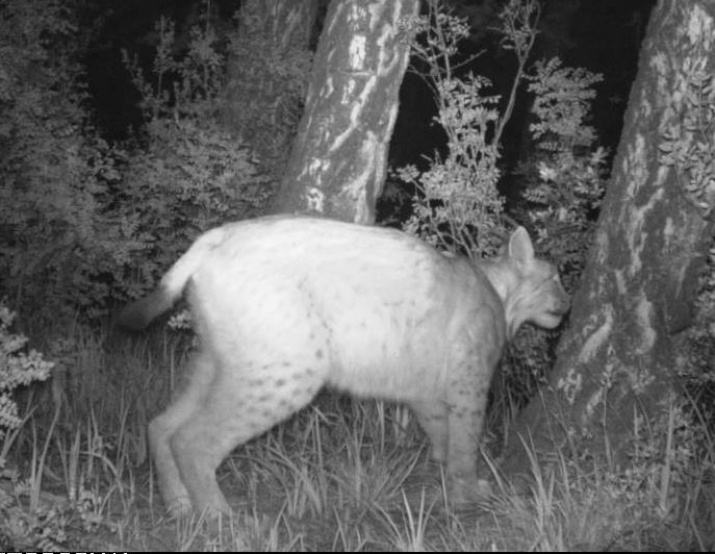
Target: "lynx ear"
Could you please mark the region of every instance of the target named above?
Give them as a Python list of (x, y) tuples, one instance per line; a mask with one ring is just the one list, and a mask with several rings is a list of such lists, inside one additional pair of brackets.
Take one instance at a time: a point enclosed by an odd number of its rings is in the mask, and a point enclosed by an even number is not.
[(534, 251), (532, 243), (528, 233), (525, 228), (520, 226), (512, 234), (509, 240), (508, 253), (511, 258), (523, 263), (532, 260), (534, 257)]

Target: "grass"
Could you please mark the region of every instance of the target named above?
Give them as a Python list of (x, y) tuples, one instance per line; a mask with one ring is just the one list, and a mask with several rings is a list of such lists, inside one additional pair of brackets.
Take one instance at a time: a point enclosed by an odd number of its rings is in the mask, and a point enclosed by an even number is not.
[(446, 501), (443, 473), (430, 459), (425, 437), (404, 407), (382, 402), (357, 400), (327, 392), (290, 420), (235, 451), (219, 469), (219, 481), (236, 514), (212, 524), (199, 517), (180, 521), (166, 520), (146, 448), (146, 424), (167, 403), (187, 355), (186, 342), (159, 331), (149, 338), (128, 338), (76, 328), (65, 341), (47, 342), (46, 357), (58, 361), (53, 382), (29, 387), (19, 402), (28, 415), (19, 432), (6, 435), (3, 447), (9, 461), (0, 478), (0, 543), (14, 550), (114, 550), (395, 551), (432, 551), (709, 550), (715, 546), (715, 518), (711, 436), (700, 432), (698, 444), (710, 445), (698, 457), (684, 441), (675, 407), (666, 426), (665, 440), (652, 429), (638, 430), (643, 445), (665, 445), (656, 456), (645, 456), (626, 472), (610, 467), (582, 469), (557, 454), (549, 466), (532, 456), (533, 486), (522, 494), (494, 474), (496, 498), (470, 510), (454, 511)]

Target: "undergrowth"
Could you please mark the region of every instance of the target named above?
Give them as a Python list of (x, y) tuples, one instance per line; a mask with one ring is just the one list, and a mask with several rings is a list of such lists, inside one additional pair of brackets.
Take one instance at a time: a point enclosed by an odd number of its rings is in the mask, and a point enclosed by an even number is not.
[(6, 452), (10, 471), (3, 471), (0, 534), (4, 543), (17, 549), (211, 550), (244, 549), (268, 551), (476, 550), (673, 549), (706, 550), (715, 546), (713, 502), (713, 437), (690, 404), (674, 403), (663, 422), (633, 422), (638, 454), (629, 470), (606, 466), (586, 471), (556, 453), (548, 462), (532, 463), (535, 485), (522, 491), (492, 475), (497, 493), (492, 500), (471, 510), (453, 511), (446, 499), (441, 468), (429, 460), (427, 439), (402, 406), (378, 401), (359, 401), (328, 391), (290, 420), (236, 450), (219, 468), (219, 481), (236, 515), (221, 520), (219, 527), (198, 519), (177, 521), (166, 519), (145, 447), (147, 422), (164, 406), (182, 378), (182, 369), (191, 353), (187, 340), (157, 328), (152, 336), (138, 340), (107, 332), (91, 332), (77, 325), (62, 342), (47, 340), (43, 350), (56, 352), (62, 386), (33, 387), (17, 397), (23, 426)]

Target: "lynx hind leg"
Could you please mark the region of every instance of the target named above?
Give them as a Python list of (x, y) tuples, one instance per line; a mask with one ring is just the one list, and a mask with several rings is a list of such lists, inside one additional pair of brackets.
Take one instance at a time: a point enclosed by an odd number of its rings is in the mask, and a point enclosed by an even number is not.
[(224, 357), (207, 391), (190, 417), (183, 420), (171, 438), (171, 447), (183, 483), (188, 490), (193, 508), (200, 511), (207, 510), (214, 512), (230, 513), (230, 508), (218, 486), (215, 473), (222, 460), (237, 446), (261, 434), (309, 403), (323, 384), (322, 373), (311, 368), (286, 361), (252, 363), (234, 354), (233, 359), (229, 361)]
[(149, 442), (158, 477), (159, 487), (165, 506), (171, 515), (178, 516), (189, 513), (191, 509), (191, 503), (188, 491), (182, 482), (177, 464), (171, 448), (171, 438), (178, 428), (191, 418), (207, 394), (215, 372), (215, 366), (205, 353), (201, 353), (194, 359), (187, 383), (180, 395), (176, 397), (165, 411), (151, 421), (149, 428)]

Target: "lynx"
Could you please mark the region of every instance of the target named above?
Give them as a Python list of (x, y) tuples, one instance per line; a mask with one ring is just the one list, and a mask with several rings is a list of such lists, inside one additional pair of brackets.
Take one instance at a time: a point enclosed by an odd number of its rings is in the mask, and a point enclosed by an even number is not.
[(325, 219), (275, 216), (225, 225), (204, 233), (172, 267), (152, 294), (124, 308), (118, 323), (131, 329), (143, 329), (151, 320), (171, 307), (185, 289), (201, 344), (187, 388), (167, 409), (149, 424), (149, 440), (164, 503), (174, 514), (193, 510), (231, 511), (216, 481), (215, 470), (232, 449), (267, 430), (305, 406), (325, 384), (355, 395), (400, 400), (410, 406), (431, 441), (433, 458), (446, 465), (451, 501), (461, 503), (479, 499), (480, 484), (477, 475), (478, 449), (490, 381), (505, 344), (525, 320), (546, 328), (557, 327), (570, 304), (554, 266), (535, 258), (531, 240), (523, 227), (515, 230), (500, 256), (485, 262), (440, 253), (417, 238), (395, 230), (351, 224)]

